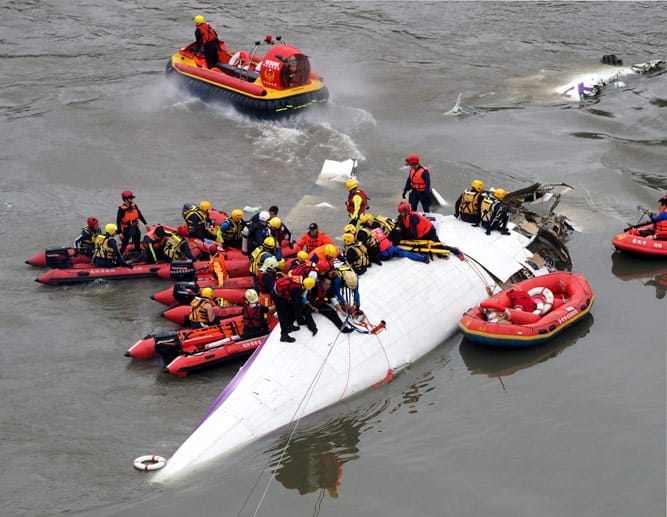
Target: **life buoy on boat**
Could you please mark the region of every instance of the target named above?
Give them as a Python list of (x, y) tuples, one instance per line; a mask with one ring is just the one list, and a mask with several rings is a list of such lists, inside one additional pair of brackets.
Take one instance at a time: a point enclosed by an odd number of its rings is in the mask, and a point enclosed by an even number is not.
[(154, 455), (144, 455), (146, 456), (141, 456), (135, 459), (133, 464), (135, 469), (145, 471), (151, 471), (158, 470), (162, 468), (166, 465), (166, 459), (160, 456)]
[(536, 307), (533, 313), (542, 315), (545, 314), (552, 308), (554, 300), (554, 296), (552, 292), (548, 288), (544, 287), (536, 287), (529, 290), (528, 293), (535, 303)]
[(250, 58), (247, 52), (243, 51), (238, 51), (230, 58), (229, 63), (231, 65), (248, 70), (250, 63)]

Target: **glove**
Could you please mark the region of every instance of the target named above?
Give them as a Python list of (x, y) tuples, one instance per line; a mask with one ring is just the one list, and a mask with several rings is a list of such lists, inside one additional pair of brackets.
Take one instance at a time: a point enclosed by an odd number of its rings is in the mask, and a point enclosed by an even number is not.
[(405, 189), (402, 193), (402, 199), (406, 199), (406, 195), (407, 191)]
[(289, 243), (289, 247), (290, 249), (294, 249), (295, 242), (294, 241), (290, 241)]

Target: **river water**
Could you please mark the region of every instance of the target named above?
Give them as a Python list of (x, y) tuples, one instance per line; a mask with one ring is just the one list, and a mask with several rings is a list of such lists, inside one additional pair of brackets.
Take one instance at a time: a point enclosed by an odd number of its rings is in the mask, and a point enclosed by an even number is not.
[[(571, 103), (553, 96), (552, 89), (586, 70), (599, 68), (601, 55), (615, 53), (628, 64), (667, 57), (665, 3), (598, 3), (200, 2), (89, 0), (7, 1), (2, 4), (1, 77), (0, 276), (2, 283), (0, 370), (0, 512), (4, 515), (195, 515), (658, 516), (665, 516), (666, 262), (615, 256), (610, 241), (615, 232), (640, 218), (637, 205), (655, 209), (657, 198), (667, 191), (667, 74), (635, 78), (605, 92), (597, 102)], [(238, 363), (182, 379), (169, 378), (156, 363), (131, 362), (122, 355), (137, 338), (167, 325), (149, 295), (165, 286), (157, 280), (50, 288), (33, 283), (39, 272), (22, 261), (46, 246), (70, 242), (89, 214), (111, 223), (123, 190), (132, 189), (149, 223), (177, 223), (182, 203), (209, 199), (221, 209), (276, 205), (297, 236), (314, 220), (335, 236), (343, 225), (345, 191), (315, 184), (323, 159), (359, 158), (359, 176), (374, 213), (393, 214), (405, 179), (404, 157), (416, 151), (431, 169), (435, 186), (451, 204), (473, 178), (509, 190), (537, 182), (565, 182), (575, 187), (558, 208), (580, 228), (569, 241), (575, 270), (587, 276), (597, 296), (591, 317), (549, 345), (528, 351), (502, 352), (479, 348), (455, 336), (390, 383), (302, 421), (288, 445), (288, 431), (267, 437), (171, 487), (158, 487), (131, 465), (139, 454), (172, 455), (239, 367)], [(246, 48), (269, 32), (304, 50), (331, 90), (331, 101), (325, 109), (282, 124), (252, 122), (226, 108), (207, 106), (166, 84), (163, 73), (168, 55), (192, 39), (194, 14), (206, 15), (230, 48)], [(477, 115), (445, 116), (459, 93)], [(324, 201), (335, 208), (315, 208)]]

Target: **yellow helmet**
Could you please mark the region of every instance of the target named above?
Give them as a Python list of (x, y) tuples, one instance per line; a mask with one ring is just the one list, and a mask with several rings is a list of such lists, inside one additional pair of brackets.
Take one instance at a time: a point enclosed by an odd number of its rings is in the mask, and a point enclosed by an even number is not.
[(357, 188), (359, 184), (359, 183), (356, 179), (352, 178), (351, 178), (346, 181), (346, 186), (349, 192)]
[(201, 297), (205, 298), (210, 299), (213, 297), (214, 293), (213, 289), (210, 287), (206, 287), (201, 290)]
[(274, 249), (276, 245), (276, 242), (274, 238), (269, 236), (264, 239), (263, 243), (263, 247), (266, 249)]
[(200, 25), (205, 23), (205, 19), (202, 15), (198, 15), (194, 17), (194, 22), (196, 25)]
[(501, 188), (499, 188), (494, 191), (494, 197), (497, 199), (501, 201), (505, 198), (506, 194), (505, 190)]
[(277, 269), (281, 271), (284, 271), (286, 266), (286, 260), (283, 258), (278, 261), (277, 262)]
[(249, 304), (253, 304), (258, 302), (259, 301), (258, 292), (253, 289), (247, 289), (244, 296), (246, 300)]
[(337, 251), (335, 246), (332, 244), (326, 244), (324, 250), (325, 256), (328, 258), (333, 258), (337, 255)]
[(475, 179), (472, 183), (471, 185), (473, 189), (477, 192), (481, 192), (484, 188), (484, 184), (481, 180), (477, 179)]
[(297, 253), (296, 258), (301, 262), (308, 260), (308, 253), (302, 250)]
[(211, 207), (211, 203), (208, 201), (201, 201), (199, 205), (199, 207), (201, 210), (208, 211)]
[(356, 232), (356, 228), (354, 225), (350, 224), (349, 224), (345, 226), (343, 230), (345, 235), (346, 234), (350, 233), (355, 234)]
[(282, 222), (280, 218), (278, 217), (274, 217), (269, 220), (269, 226), (273, 229), (278, 229), (282, 226)]
[(118, 229), (116, 225), (112, 223), (110, 223), (105, 226), (105, 232), (111, 235), (115, 235), (116, 234)]
[(346, 233), (344, 234), (343, 235), (343, 241), (346, 246), (348, 246), (354, 243), (355, 239), (355, 236), (351, 233)]
[(316, 282), (313, 278), (309, 277), (306, 277), (303, 281), (303, 286), (305, 289), (310, 290), (314, 287), (315, 287)]
[(242, 210), (238, 209), (234, 209), (231, 214), (231, 217), (233, 221), (238, 223), (242, 220), (244, 213)]
[(374, 221), (374, 217), (372, 214), (368, 213), (364, 213), (361, 217), (361, 219), (360, 219), (362, 224), (371, 223)]

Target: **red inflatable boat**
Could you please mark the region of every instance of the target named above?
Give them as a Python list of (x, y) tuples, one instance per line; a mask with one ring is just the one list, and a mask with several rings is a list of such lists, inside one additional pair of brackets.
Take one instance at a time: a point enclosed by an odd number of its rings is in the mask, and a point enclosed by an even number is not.
[(548, 341), (581, 319), (589, 313), (594, 300), (594, 295), (586, 279), (580, 274), (565, 272), (557, 272), (525, 280), (493, 296), (466, 312), (460, 322), (459, 327), (467, 339), (485, 345), (497, 347), (527, 347)]
[(629, 229), (616, 235), (612, 241), (613, 246), (620, 251), (635, 254), (656, 257), (667, 257), (667, 240), (662, 240), (654, 239), (652, 235), (646, 236), (638, 235), (641, 230), (649, 231), (653, 229), (653, 222), (644, 226)]
[[(209, 277), (207, 278), (197, 278), (197, 280), (192, 282), (177, 282), (171, 287), (163, 290), (151, 295), (151, 299), (170, 307), (179, 304), (181, 305), (190, 303), (193, 296), (199, 294), (200, 290), (205, 287), (213, 287), (217, 286), (217, 282)], [(252, 276), (242, 276), (240, 277), (228, 278), (224, 283), (224, 287), (230, 289), (247, 289), (254, 288), (254, 281)]]

